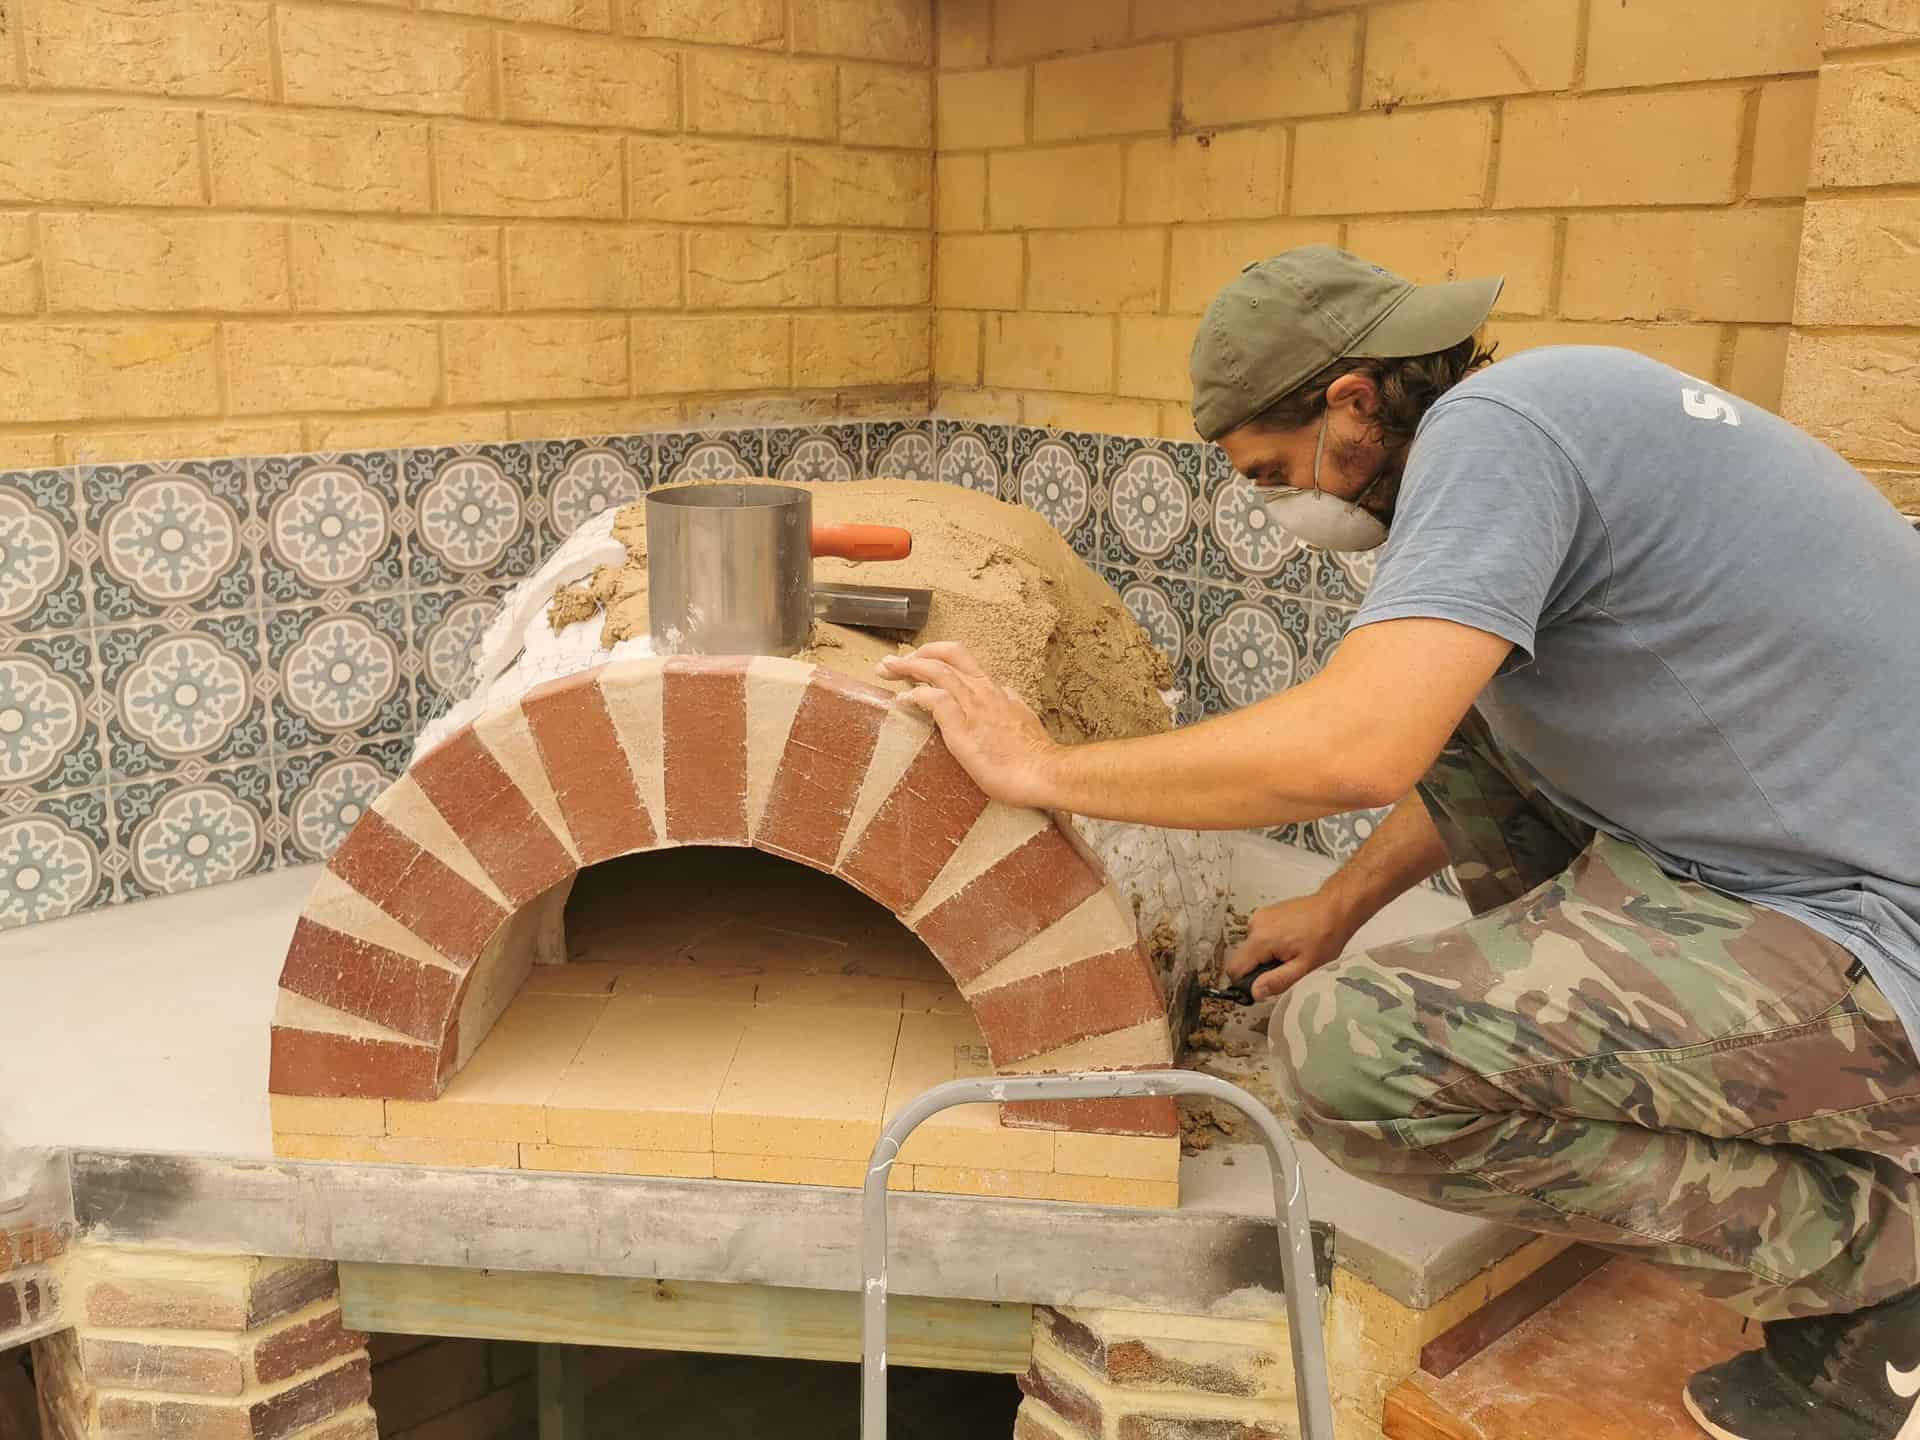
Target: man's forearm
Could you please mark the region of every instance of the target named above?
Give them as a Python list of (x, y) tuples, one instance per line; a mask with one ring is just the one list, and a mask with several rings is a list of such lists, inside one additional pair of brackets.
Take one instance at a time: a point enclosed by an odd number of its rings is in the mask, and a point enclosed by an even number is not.
[(1212, 829), (1258, 828), (1315, 819), (1379, 802), (1365, 788), (1364, 766), (1340, 764), (1341, 746), (1307, 686), (1273, 696), (1247, 708), (1157, 736), (1063, 748), (1054, 755), (1047, 775), (1042, 808), (1167, 828)]
[(904, 699), (931, 715), (955, 758), (990, 796), (1005, 803), (1166, 828), (1239, 829), (1308, 820), (1339, 812), (1390, 804), (1413, 788), (1513, 646), (1502, 637), (1449, 621), (1411, 618), (1368, 624), (1347, 637), (1323, 670), (1306, 681), (1246, 708), (1161, 735), (1073, 746), (1053, 742), (1032, 710), (958, 646), (941, 641), (881, 662), (881, 677), (913, 682)]
[(1445, 868), (1451, 858), (1445, 844), (1417, 792), (1402, 799), (1351, 860), (1324, 883), (1320, 893), (1334, 904), (1348, 932), (1356, 931), (1393, 900)]

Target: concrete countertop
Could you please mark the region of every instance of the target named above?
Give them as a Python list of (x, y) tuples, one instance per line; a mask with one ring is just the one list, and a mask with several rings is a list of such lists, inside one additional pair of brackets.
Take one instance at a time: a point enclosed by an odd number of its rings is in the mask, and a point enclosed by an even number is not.
[[(32, 996), (33, 1022), (15, 1029), (0, 1052), (0, 1109), (7, 1143), (80, 1152), (117, 1151), (136, 1157), (200, 1157), (207, 1174), (239, 1173), (225, 1162), (272, 1159), (266, 1087), (269, 1023), (281, 961), (318, 867), (295, 867), (210, 889), (101, 910), (0, 934), (0, 983), (13, 995)], [(1347, 1177), (1306, 1146), (1303, 1167), (1314, 1214), (1337, 1219), (1336, 1260), (1408, 1304), (1427, 1305), (1521, 1243), (1520, 1233), (1449, 1215)], [(1182, 1226), (1219, 1220), (1218, 1242), (1244, 1249), (1249, 1223), (1273, 1215), (1265, 1166), (1256, 1146), (1222, 1146), (1182, 1163)], [(1323, 858), (1250, 836), (1236, 842), (1231, 888), (1241, 910), (1309, 891), (1333, 868)], [(1465, 913), (1460, 903), (1431, 891), (1404, 897), (1363, 931), (1357, 943), (1376, 943), (1450, 924)], [(298, 1179), (303, 1172), (350, 1171), (360, 1187), (390, 1183), (396, 1196), (417, 1186), (401, 1168), (274, 1164), (238, 1167), (271, 1192), (273, 1176), (309, 1194), (325, 1187)], [(1007, 1221), (1079, 1210), (1093, 1230), (1098, 1207), (1034, 1207), (1028, 1202), (943, 1199), (938, 1214), (956, 1206), (999, 1207)], [(89, 1214), (88, 1176), (126, 1175), (143, 1167), (129, 1163), (76, 1165), (76, 1207)], [(435, 1184), (503, 1192), (500, 1177), (438, 1170)], [(200, 1243), (215, 1244), (219, 1215), (180, 1220), (174, 1226)], [(529, 1196), (581, 1182), (521, 1174)], [(806, 1188), (761, 1186), (755, 1203), (779, 1205), (782, 1192)], [(1153, 1257), (1132, 1245), (1132, 1264), (1151, 1266)], [(218, 1188), (202, 1181), (199, 1192), (212, 1204)]]

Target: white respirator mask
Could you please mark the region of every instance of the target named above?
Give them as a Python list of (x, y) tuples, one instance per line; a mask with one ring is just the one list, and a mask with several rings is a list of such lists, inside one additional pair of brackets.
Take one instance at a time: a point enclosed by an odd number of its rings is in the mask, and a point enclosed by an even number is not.
[[(1388, 537), (1388, 524), (1356, 502), (1330, 494), (1320, 488), (1320, 472), (1325, 443), (1328, 417), (1324, 412), (1313, 459), (1312, 488), (1262, 487), (1255, 492), (1277, 524), (1303, 542), (1333, 552), (1362, 552), (1380, 547)], [(1362, 490), (1362, 497), (1379, 483), (1379, 475)]]

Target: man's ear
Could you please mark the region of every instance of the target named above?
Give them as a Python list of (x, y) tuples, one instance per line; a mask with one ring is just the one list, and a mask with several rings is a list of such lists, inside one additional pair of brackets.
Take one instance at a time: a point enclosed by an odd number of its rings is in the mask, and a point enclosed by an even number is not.
[(1329, 408), (1351, 404), (1361, 418), (1370, 420), (1378, 413), (1380, 399), (1377, 386), (1371, 376), (1357, 371), (1340, 376), (1326, 390), (1326, 402)]
[(1369, 426), (1370, 431), (1378, 429), (1377, 420), (1381, 406), (1381, 398), (1377, 384), (1371, 375), (1356, 371), (1341, 376), (1328, 387), (1326, 399), (1329, 408), (1351, 406), (1357, 418)]

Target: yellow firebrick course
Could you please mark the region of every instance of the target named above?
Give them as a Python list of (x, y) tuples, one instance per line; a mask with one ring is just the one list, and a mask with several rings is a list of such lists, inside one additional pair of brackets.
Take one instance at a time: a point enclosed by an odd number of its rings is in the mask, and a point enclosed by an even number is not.
[[(936, 1083), (989, 1073), (986, 1042), (949, 981), (922, 951), (914, 973), (939, 979), (809, 972), (804, 954), (783, 956), (769, 973), (723, 967), (581, 964), (537, 970), (444, 1094), (432, 1102), (271, 1096), (276, 1153), (298, 1159), (637, 1174), (859, 1187), (883, 1120)], [(1176, 1138), (1100, 1135), (1004, 1128), (992, 1106), (967, 1106), (934, 1117), (910, 1136), (891, 1178), (895, 1189), (1157, 1207), (1177, 1204), (1180, 1146)]]
[(933, 21), (929, 0), (446, 0), (385, 8), (333, 0), (168, 0), (132, 9), (113, 0), (17, 0), (0, 20), (0, 466), (537, 436), (699, 422), (713, 413), (811, 415), (925, 409), (932, 353)]
[[(1728, 0), (1684, 7), (1589, 5), (1580, 0), (1200, 0), (1130, 7), (1121, 0), (945, 0), (938, 33), (934, 385), (940, 412), (1192, 436), (1185, 360), (1196, 319), (1216, 289), (1248, 262), (1298, 243), (1339, 243), (1421, 281), (1501, 270), (1509, 278), (1492, 331), (1506, 353), (1544, 342), (1628, 344), (1777, 407), (1793, 310), (1810, 161), (1814, 186), (1912, 185), (1909, 102), (1920, 81), (1920, 58), (1884, 51), (1814, 79), (1827, 47), (1897, 43), (1900, 8), (1878, 0)], [(1819, 254), (1860, 258), (1880, 293), (1914, 281), (1873, 221), (1832, 218), (1819, 233)], [(1808, 384), (1829, 400), (1869, 357), (1808, 349)], [(1907, 349), (1854, 339), (1897, 367), (1883, 389), (1918, 393)], [(1825, 309), (1867, 304), (1830, 265), (1812, 293)], [(1883, 410), (1854, 424), (1884, 449), (1905, 422)]]

